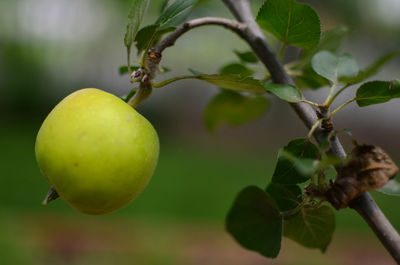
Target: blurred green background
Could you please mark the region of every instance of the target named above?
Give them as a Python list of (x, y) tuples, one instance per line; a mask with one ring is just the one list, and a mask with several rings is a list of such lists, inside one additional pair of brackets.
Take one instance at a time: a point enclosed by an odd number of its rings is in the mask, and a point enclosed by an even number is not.
[[(36, 165), (34, 154), (35, 136), (43, 120), (51, 109), (64, 97), (75, 90), (86, 87), (96, 87), (121, 96), (127, 93), (130, 87), (127, 76), (120, 76), (117, 69), (127, 61), (123, 38), (130, 0), (1, 0), (0, 5), (0, 246), (0, 264), (26, 265), (47, 264), (150, 264), (194, 264), (395, 264), (360, 217), (348, 208), (337, 213), (337, 231), (326, 254), (322, 255), (319, 251), (305, 249), (285, 239), (280, 257), (275, 260), (268, 260), (237, 245), (224, 230), (224, 218), (236, 194), (247, 185), (266, 186), (273, 170), (277, 150), (294, 137), (303, 137), (307, 132), (288, 105), (272, 98), (269, 112), (258, 120), (239, 128), (222, 127), (213, 133), (207, 132), (202, 122), (203, 109), (217, 91), (215, 87), (196, 81), (181, 81), (154, 91), (152, 96), (137, 109), (153, 123), (160, 136), (161, 150), (159, 164), (153, 179), (143, 193), (130, 205), (115, 213), (104, 216), (85, 216), (73, 210), (60, 199), (45, 207), (40, 204), (49, 187)], [(324, 30), (345, 24), (353, 29), (353, 35), (346, 40), (341, 51), (352, 53), (362, 67), (379, 55), (399, 47), (400, 39), (400, 2), (396, 0), (379, 0), (337, 1), (320, 1), (309, 1), (319, 12)], [(165, 51), (162, 64), (171, 68), (173, 72), (157, 77), (161, 80), (167, 77), (187, 73), (187, 68), (191, 67), (207, 73), (214, 73), (221, 65), (235, 60), (233, 50), (248, 50), (246, 44), (231, 33), (215, 27), (207, 27), (193, 31), (179, 39), (175, 46)], [(398, 135), (400, 120), (398, 103), (394, 102), (358, 110), (353, 104), (335, 118), (337, 128), (351, 128), (359, 141), (383, 146), (398, 163), (400, 159)], [(400, 213), (397, 208), (400, 199), (373, 192), (373, 196), (396, 228), (400, 230)], [(191, 17), (210, 16), (232, 17), (220, 0), (202, 1)], [(399, 78), (399, 59), (389, 64), (377, 78), (388, 79)], [(152, 23), (156, 18), (161, 1), (153, 0), (144, 24)], [(305, 91), (307, 97), (319, 101), (327, 92), (326, 88), (316, 92)], [(253, 1), (254, 11), (261, 5), (261, 1)], [(348, 139), (344, 139), (349, 149)]]

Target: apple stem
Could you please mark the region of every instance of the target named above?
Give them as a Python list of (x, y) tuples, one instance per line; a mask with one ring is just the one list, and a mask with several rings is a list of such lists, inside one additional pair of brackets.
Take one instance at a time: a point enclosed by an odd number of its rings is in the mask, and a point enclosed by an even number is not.
[(141, 82), (141, 83), (138, 89), (134, 95), (128, 102), (128, 103), (131, 107), (135, 109), (143, 100), (150, 96), (150, 95), (152, 91), (152, 87), (150, 83), (146, 82)]
[(46, 205), (52, 201), (58, 198), (59, 198), (59, 194), (57, 192), (54, 188), (54, 187), (51, 186), (45, 198), (42, 203), (42, 205)]

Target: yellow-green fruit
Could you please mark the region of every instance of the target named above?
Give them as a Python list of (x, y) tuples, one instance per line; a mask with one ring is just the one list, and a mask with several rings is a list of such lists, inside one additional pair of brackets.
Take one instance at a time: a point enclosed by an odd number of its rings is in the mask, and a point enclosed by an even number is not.
[(89, 214), (105, 214), (116, 210), (128, 204), (143, 190), (149, 181), (156, 167), (159, 151), (159, 143), (157, 133), (148, 121), (127, 104), (117, 97), (101, 90), (89, 88), (76, 91), (65, 98), (52, 110), (43, 123), (38, 133), (36, 141), (36, 157), (41, 171), (63, 200), (79, 211)]

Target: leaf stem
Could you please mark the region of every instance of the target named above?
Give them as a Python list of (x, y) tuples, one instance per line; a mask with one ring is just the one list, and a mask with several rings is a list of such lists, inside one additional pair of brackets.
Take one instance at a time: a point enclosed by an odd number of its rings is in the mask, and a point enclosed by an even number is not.
[(339, 111), (344, 107), (356, 100), (356, 98), (354, 98), (352, 99), (347, 101), (331, 112), (329, 113), (328, 117), (330, 118), (332, 117)]
[(151, 85), (155, 88), (158, 88), (163, 87), (173, 82), (186, 79), (196, 79), (196, 76), (182, 76), (180, 77), (176, 77), (162, 81), (158, 83), (154, 83)]
[(129, 46), (127, 49), (127, 64), (129, 76), (130, 79), (132, 75), (132, 71), (130, 63), (131, 49)]
[(305, 74), (300, 70), (292, 70), (288, 69), (287, 72), (290, 76), (302, 76)]
[(300, 102), (303, 102), (311, 105), (318, 108), (319, 106), (319, 104), (305, 99), (301, 99), (303, 100), (300, 100)]
[(325, 176), (323, 172), (319, 172), (318, 177), (318, 188), (321, 193), (324, 193), (326, 188)]
[(303, 208), (310, 202), (311, 198), (308, 196), (295, 208), (287, 211), (281, 212), (280, 213), (281, 216), (284, 217), (290, 216), (295, 214), (301, 210)]
[(317, 208), (318, 208), (322, 206), (322, 204), (326, 202), (326, 200), (322, 199), (312, 207)]
[(284, 67), (287, 71), (289, 68), (289, 70), (298, 66), (299, 66), (299, 65), (304, 63), (304, 60), (296, 60), (289, 62), (284, 65)]
[(287, 47), (287, 43), (285, 42), (284, 42), (281, 47), (279, 55), (279, 60), (282, 61), (284, 57), (285, 52)]
[(330, 98), (327, 103), (327, 106), (330, 106), (335, 99), (347, 88), (351, 85), (345, 85)]
[(310, 184), (314, 186), (315, 184), (315, 176), (313, 173), (310, 178)]
[(307, 138), (310, 139), (311, 139), (315, 131), (321, 123), (322, 123), (323, 119), (318, 119), (313, 125), (309, 131)]
[(329, 102), (331, 102), (331, 98), (332, 98), (337, 87), (337, 84), (338, 83), (334, 82), (331, 87), (330, 91), (326, 99), (323, 104), (324, 105), (328, 107), (330, 106)]

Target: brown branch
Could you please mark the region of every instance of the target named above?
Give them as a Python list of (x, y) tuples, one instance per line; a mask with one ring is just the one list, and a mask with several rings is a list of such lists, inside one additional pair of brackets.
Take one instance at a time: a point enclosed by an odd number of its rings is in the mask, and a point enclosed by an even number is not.
[(370, 195), (366, 192), (365, 192), (351, 202), (350, 203), (350, 207), (357, 211), (359, 215), (361, 215), (378, 237), (384, 246), (389, 252), (398, 264), (400, 264), (400, 239), (398, 234), (394, 227), (391, 224)]
[[(151, 48), (146, 56), (145, 63), (145, 67), (140, 69), (141, 73), (140, 76), (144, 76), (148, 79), (145, 81), (151, 82), (154, 78), (158, 69), (158, 65), (162, 57), (162, 53), (165, 49), (174, 45), (176, 40), (180, 37), (185, 33), (192, 29), (202, 26), (212, 25), (221, 26), (226, 28), (234, 32), (243, 38), (246, 27), (244, 24), (230, 19), (214, 17), (204, 17), (202, 18), (194, 19), (184, 23), (180, 26), (176, 28), (173, 32), (169, 34), (163, 39), (153, 47)], [(139, 104), (142, 100), (142, 99), (136, 100)], [(139, 81), (143, 84), (143, 79)]]
[[(242, 37), (246, 40), (270, 72), (272, 77), (275, 82), (280, 83), (293, 84), (293, 81), (287, 73), (266, 41), (264, 36), (258, 25), (255, 21), (250, 8), (250, 0), (223, 0), (238, 20), (247, 25), (245, 33)], [(373, 230), (383, 244), (399, 265), (400, 263), (400, 236), (379, 208), (369, 193), (365, 192), (351, 202), (350, 207), (357, 211), (364, 219)], [(305, 125), (309, 128), (318, 120), (312, 107), (304, 103), (296, 103), (291, 105)], [(346, 154), (340, 142), (336, 136), (331, 139), (331, 148), (330, 152), (336, 156), (344, 158)], [(324, 139), (329, 131), (319, 128), (313, 133), (317, 141)]]
[(145, 58), (145, 66), (132, 73), (130, 77), (132, 82), (140, 81), (140, 85), (134, 96), (129, 100), (128, 104), (134, 108), (135, 108), (145, 99), (151, 94), (152, 88), (151, 82), (155, 78), (158, 67), (162, 57), (162, 53), (166, 48), (174, 45), (177, 39), (190, 30), (201, 26), (212, 25), (222, 26), (231, 30), (243, 38), (246, 26), (245, 25), (234, 20), (224, 18), (212, 17), (204, 17), (202, 18), (194, 19), (184, 23), (169, 34), (152, 48), (149, 51)]
[(204, 17), (202, 18), (194, 19), (187, 22), (178, 27), (175, 31), (168, 35), (166, 37), (153, 47), (152, 51), (160, 55), (164, 49), (168, 47), (173, 46), (176, 40), (185, 33), (190, 30), (201, 26), (210, 25), (216, 25), (224, 27), (236, 32), (239, 36), (243, 37), (244, 30), (246, 26), (245, 25), (234, 20), (227, 19), (223, 18), (213, 17)]

